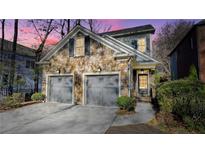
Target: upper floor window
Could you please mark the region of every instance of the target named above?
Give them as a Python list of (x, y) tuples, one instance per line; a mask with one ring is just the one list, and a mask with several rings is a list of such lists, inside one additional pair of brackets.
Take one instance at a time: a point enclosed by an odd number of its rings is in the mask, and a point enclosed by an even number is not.
[(26, 68), (30, 68), (33, 69), (35, 64), (35, 62), (33, 61), (27, 60), (26, 63)]
[(85, 37), (76, 37), (75, 44), (75, 56), (84, 56), (85, 50), (84, 41), (85, 43), (84, 38)]
[(137, 46), (139, 51), (144, 52), (146, 51), (146, 39), (144, 38), (139, 38), (137, 42)]

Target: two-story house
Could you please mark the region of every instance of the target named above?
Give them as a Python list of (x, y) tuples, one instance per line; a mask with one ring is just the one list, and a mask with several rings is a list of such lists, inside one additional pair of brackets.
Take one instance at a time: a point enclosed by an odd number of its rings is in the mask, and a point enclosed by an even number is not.
[(205, 20), (201, 20), (200, 22), (194, 25), (193, 26), (176, 46), (169, 55), (170, 57), (171, 74), (171, 78), (174, 80), (187, 77), (189, 75), (190, 69), (191, 66), (194, 65), (197, 71), (199, 79), (203, 82), (205, 82)]
[(151, 36), (155, 31), (154, 27), (150, 25), (141, 26), (98, 34), (92, 32), (84, 27), (77, 25), (49, 52), (40, 60), (39, 65), (42, 65), (43, 69), (43, 77), (42, 90), (47, 96), (47, 102), (55, 102), (77, 104), (82, 104), (106, 106), (115, 106), (115, 103), (118, 96), (136, 96), (140, 98), (149, 97), (151, 93), (153, 74), (156, 66), (159, 62), (152, 58), (152, 53)]
[[(14, 87), (14, 92), (20, 92), (29, 93), (33, 91), (34, 87), (34, 79), (33, 81), (34, 76), (34, 72), (33, 70), (35, 62), (35, 50), (24, 46), (19, 44), (17, 44), (16, 56), (15, 58), (16, 62), (15, 63), (16, 67), (15, 72), (15, 79), (13, 87)], [(10, 72), (11, 67), (12, 55), (13, 54), (12, 49), (12, 42), (7, 40), (4, 40), (4, 50), (0, 52), (1, 62), (0, 60), (1, 65), (1, 69), (0, 78), (1, 88), (0, 97), (2, 97), (2, 95), (8, 95), (8, 87), (10, 75), (11, 71)], [(22, 81), (23, 82), (18, 82), (18, 81)]]

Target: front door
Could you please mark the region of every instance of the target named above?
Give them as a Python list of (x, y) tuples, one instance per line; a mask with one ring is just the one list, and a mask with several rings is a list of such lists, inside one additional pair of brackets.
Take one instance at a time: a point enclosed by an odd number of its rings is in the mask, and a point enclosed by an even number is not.
[(143, 96), (149, 95), (148, 94), (148, 74), (139, 74), (138, 77), (138, 93)]

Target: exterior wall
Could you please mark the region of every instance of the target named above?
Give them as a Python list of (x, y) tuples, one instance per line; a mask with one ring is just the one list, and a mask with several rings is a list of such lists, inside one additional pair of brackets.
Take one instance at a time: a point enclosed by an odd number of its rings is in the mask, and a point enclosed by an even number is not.
[[(61, 74), (74, 74), (74, 97), (75, 103), (80, 104), (82, 104), (83, 100), (83, 85), (84, 83), (83, 78), (83, 74), (86, 73), (106, 73), (119, 72), (121, 77), (120, 80), (121, 84), (120, 91), (121, 95), (128, 95), (128, 85), (129, 81), (128, 68), (128, 59), (120, 60), (116, 60), (113, 56), (113, 51), (110, 49), (98, 43), (93, 40), (91, 40), (91, 44), (90, 49), (91, 55), (89, 56), (75, 57), (69, 57), (68, 53), (68, 48), (61, 49), (56, 55), (49, 60), (50, 64), (48, 65), (43, 65), (43, 78), (42, 87), (43, 93), (47, 94), (46, 93), (46, 75), (51, 74), (59, 74), (59, 70)], [(101, 69), (101, 72), (99, 72), (99, 69)]]
[(171, 78), (172, 80), (176, 80), (177, 78), (177, 52), (174, 52), (170, 58), (171, 73)]
[(198, 52), (199, 64), (199, 77), (201, 81), (205, 83), (205, 27), (204, 25), (202, 26), (198, 26), (197, 31), (198, 48)]
[(151, 34), (138, 34), (136, 35), (124, 36), (120, 37), (116, 37), (117, 39), (126, 44), (132, 47), (132, 41), (136, 40), (140, 38), (145, 38), (146, 42), (146, 49), (145, 53), (148, 55), (152, 56), (152, 51), (151, 38)]
[[(15, 72), (17, 76), (18, 75), (22, 76), (22, 77), (25, 81), (26, 83), (24, 87), (23, 85), (23, 89), (28, 91), (29, 90), (33, 90), (34, 86), (33, 75), (33, 69), (31, 68), (26, 68), (26, 61), (31, 61), (35, 62), (35, 57), (26, 56), (22, 55), (16, 54), (16, 68)], [(3, 63), (2, 61), (3, 65), (3, 69), (2, 74), (8, 74), (9, 76), (11, 61), (11, 53), (7, 51), (5, 51), (5, 53), (4, 51), (2, 55)]]
[[(173, 79), (177, 79), (187, 77), (189, 74), (191, 65), (194, 65), (198, 72), (198, 57), (197, 44), (196, 35), (196, 31), (194, 28), (193, 30), (189, 32), (187, 36), (183, 39), (171, 55), (170, 59), (171, 61), (171, 72), (175, 72), (175, 78)], [(173, 77), (173, 74), (172, 75)]]

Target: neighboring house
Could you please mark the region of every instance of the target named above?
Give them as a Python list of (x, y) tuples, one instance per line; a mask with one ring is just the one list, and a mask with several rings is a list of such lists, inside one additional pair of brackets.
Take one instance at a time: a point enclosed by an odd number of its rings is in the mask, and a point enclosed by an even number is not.
[(174, 80), (186, 77), (189, 75), (191, 65), (193, 65), (196, 67), (199, 78), (202, 82), (205, 82), (205, 20), (203, 20), (193, 26), (183, 38), (172, 51), (169, 55), (170, 57), (171, 74), (171, 78)]
[(136, 96), (140, 98), (146, 97), (150, 97), (153, 80), (153, 74), (158, 61), (157, 61), (151, 57), (152, 48), (150, 40), (151, 35), (156, 30), (150, 25), (132, 28), (116, 31), (100, 34), (94, 33), (84, 27), (77, 25), (45, 56), (40, 60), (39, 64), (43, 66), (43, 77), (42, 90), (47, 96), (47, 101), (52, 102), (83, 104), (106, 106), (115, 106), (115, 103), (118, 96)]
[[(14, 86), (14, 92), (18, 92), (29, 93), (33, 91), (34, 87), (33, 72), (34, 74), (33, 70), (35, 62), (35, 50), (21, 45), (19, 44), (17, 44), (16, 57), (16, 65)], [(12, 49), (13, 42), (6, 40), (4, 40), (4, 50), (0, 52), (1, 53), (0, 56), (2, 56), (2, 62), (0, 62), (2, 66), (2, 69), (0, 75), (0, 80), (1, 86), (0, 97), (1, 99), (2, 95), (8, 95), (8, 89), (10, 74), (11, 70), (10, 72), (11, 67), (12, 55), (13, 54)], [(22, 81), (24, 82), (19, 82), (17, 81)], [(1, 48), (1, 43), (0, 45)], [(1, 42), (1, 38), (0, 41)]]

